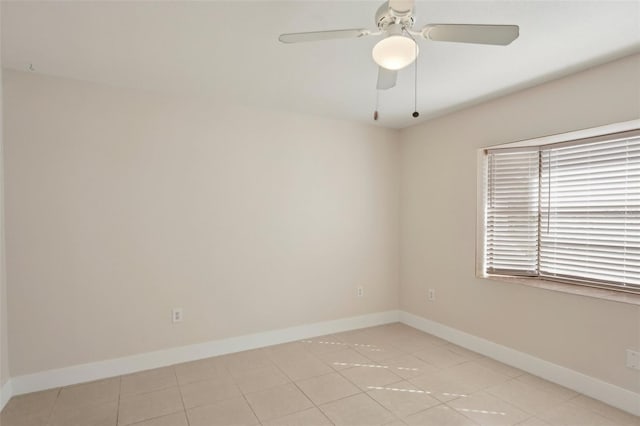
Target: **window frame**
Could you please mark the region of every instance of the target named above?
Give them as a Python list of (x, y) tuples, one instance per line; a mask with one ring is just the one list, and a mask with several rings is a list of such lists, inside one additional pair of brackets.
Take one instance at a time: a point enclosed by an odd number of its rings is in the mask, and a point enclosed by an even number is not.
[(535, 276), (520, 276), (489, 274), (485, 271), (486, 252), (485, 241), (485, 233), (487, 192), (488, 150), (496, 151), (502, 149), (522, 148), (527, 149), (535, 148), (542, 149), (546, 146), (563, 146), (593, 142), (607, 138), (612, 134), (616, 134), (634, 131), (640, 131), (640, 119), (629, 121), (536, 138), (484, 147), (477, 150), (477, 171), (476, 254), (476, 277), (491, 280), (522, 284), (554, 291), (593, 297), (615, 301), (640, 305), (640, 293), (627, 291), (618, 288), (612, 289), (600, 284), (578, 279), (563, 279)]

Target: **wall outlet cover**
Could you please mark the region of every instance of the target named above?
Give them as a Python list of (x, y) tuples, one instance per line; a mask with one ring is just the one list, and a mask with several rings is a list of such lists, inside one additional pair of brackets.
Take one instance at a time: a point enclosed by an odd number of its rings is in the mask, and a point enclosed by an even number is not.
[(182, 322), (183, 320), (183, 309), (181, 308), (173, 308), (172, 311), (172, 321), (173, 323)]
[(627, 349), (626, 354), (626, 366), (629, 368), (640, 370), (640, 352), (629, 349)]

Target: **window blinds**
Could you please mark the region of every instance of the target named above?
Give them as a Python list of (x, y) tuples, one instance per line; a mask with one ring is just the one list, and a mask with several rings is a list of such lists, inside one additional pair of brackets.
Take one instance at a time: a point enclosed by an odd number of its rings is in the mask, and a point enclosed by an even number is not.
[(485, 259), (487, 273), (510, 275), (533, 275), (537, 273), (538, 230), (539, 213), (538, 209), (539, 191), (539, 152), (510, 151), (489, 154), (488, 160)]
[(486, 273), (492, 274), (536, 276), (552, 279), (640, 292), (640, 132), (636, 131), (589, 140), (516, 150), (498, 150), (488, 153), (485, 258)]

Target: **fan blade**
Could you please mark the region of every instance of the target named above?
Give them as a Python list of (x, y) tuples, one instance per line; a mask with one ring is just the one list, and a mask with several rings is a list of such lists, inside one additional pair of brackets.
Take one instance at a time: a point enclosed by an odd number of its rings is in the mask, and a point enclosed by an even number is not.
[(387, 69), (379, 66), (378, 74), (377, 89), (380, 90), (386, 90), (395, 87), (397, 79), (397, 71)]
[(292, 43), (307, 42), (327, 40), (349, 38), (357, 38), (369, 35), (370, 31), (366, 29), (347, 29), (343, 30), (321, 31), (314, 32), (292, 33), (279, 35), (279, 41), (283, 43)]
[(516, 25), (483, 25), (461, 24), (429, 24), (422, 29), (422, 34), (425, 38), (436, 41), (441, 41), (484, 44), (495, 45), (507, 45), (519, 37), (519, 27)]

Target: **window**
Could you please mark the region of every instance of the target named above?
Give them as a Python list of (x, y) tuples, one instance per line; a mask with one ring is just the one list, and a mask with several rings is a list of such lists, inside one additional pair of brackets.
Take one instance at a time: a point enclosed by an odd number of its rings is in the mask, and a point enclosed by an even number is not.
[(485, 151), (484, 224), (484, 246), (483, 273), (487, 275), (531, 277), (640, 293), (640, 130), (631, 130), (612, 134), (551, 144), (489, 149)]

